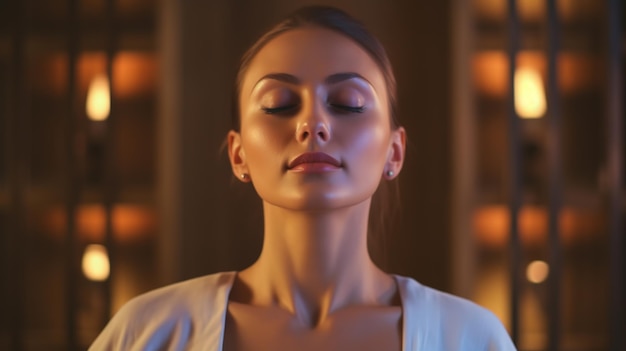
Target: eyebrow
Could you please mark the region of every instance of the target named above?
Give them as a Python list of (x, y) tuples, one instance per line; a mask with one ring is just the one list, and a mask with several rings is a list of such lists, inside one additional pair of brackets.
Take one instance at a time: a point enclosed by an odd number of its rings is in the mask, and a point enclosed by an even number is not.
[(344, 73), (337, 73), (329, 76), (325, 79), (325, 83), (328, 84), (334, 84), (347, 80), (355, 78), (361, 79), (371, 85), (371, 83), (361, 75), (357, 73), (353, 72), (346, 72)]
[(276, 80), (296, 85), (300, 84), (300, 80), (296, 77), (290, 74), (286, 73), (270, 73), (260, 78), (254, 86), (258, 85), (261, 81), (268, 79)]
[[(330, 75), (324, 81), (325, 84), (335, 84), (347, 80), (356, 78), (364, 81), (371, 85), (371, 83), (361, 75), (357, 73), (353, 72), (343, 72)], [(296, 76), (286, 73), (270, 73), (260, 78), (255, 85), (255, 86), (259, 84), (262, 80), (270, 79), (296, 85), (300, 84), (302, 82)]]

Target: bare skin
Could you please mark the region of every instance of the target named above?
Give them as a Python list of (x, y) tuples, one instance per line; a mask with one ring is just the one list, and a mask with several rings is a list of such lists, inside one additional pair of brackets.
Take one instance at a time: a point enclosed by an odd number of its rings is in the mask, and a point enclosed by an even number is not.
[[(376, 267), (367, 253), (367, 225), (371, 198), (382, 178), (391, 179), (401, 171), (404, 155), (405, 133), (402, 128), (391, 129), (384, 78), (377, 65), (362, 48), (348, 38), (326, 29), (308, 27), (287, 32), (273, 39), (254, 58), (245, 76), (240, 97), (241, 131), (229, 133), (229, 154), (234, 175), (246, 174), (244, 181), (251, 181), (263, 202), (265, 223), (263, 248), (259, 260), (238, 274), (229, 299), (223, 350), (400, 350), (402, 342), (400, 301), (394, 279)], [(321, 154), (331, 157), (334, 161), (319, 159)]]

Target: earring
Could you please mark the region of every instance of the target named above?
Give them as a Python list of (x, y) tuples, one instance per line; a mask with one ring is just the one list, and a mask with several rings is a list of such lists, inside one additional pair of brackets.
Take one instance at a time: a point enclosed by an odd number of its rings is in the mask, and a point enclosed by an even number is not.
[(386, 173), (386, 174), (388, 177), (392, 177), (394, 174), (394, 172), (390, 170), (389, 169)]
[(245, 181), (249, 179), (249, 175), (246, 173), (242, 173), (240, 176), (241, 180)]

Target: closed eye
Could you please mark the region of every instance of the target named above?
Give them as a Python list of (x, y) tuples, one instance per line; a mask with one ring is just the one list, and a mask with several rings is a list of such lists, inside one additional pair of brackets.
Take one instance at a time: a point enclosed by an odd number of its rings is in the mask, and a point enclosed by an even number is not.
[(341, 112), (354, 113), (361, 113), (365, 111), (365, 107), (363, 106), (353, 106), (338, 104), (329, 104), (330, 107)]
[(261, 107), (261, 109), (264, 113), (269, 114), (281, 114), (290, 112), (296, 109), (297, 109), (298, 105), (293, 104), (295, 105), (290, 105), (275, 107), (269, 108), (271, 107)]

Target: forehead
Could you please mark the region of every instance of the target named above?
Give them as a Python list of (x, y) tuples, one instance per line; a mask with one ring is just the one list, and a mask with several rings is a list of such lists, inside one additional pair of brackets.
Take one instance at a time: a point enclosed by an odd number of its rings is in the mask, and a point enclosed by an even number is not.
[(305, 27), (287, 31), (272, 39), (258, 52), (251, 62), (243, 81), (242, 93), (249, 92), (259, 79), (270, 73), (286, 73), (296, 76), (300, 81), (314, 84), (319, 83), (332, 74), (347, 72), (357, 73), (369, 81), (377, 91), (384, 92), (384, 78), (377, 64), (366, 51), (353, 40), (341, 34), (328, 29), (316, 27)]

